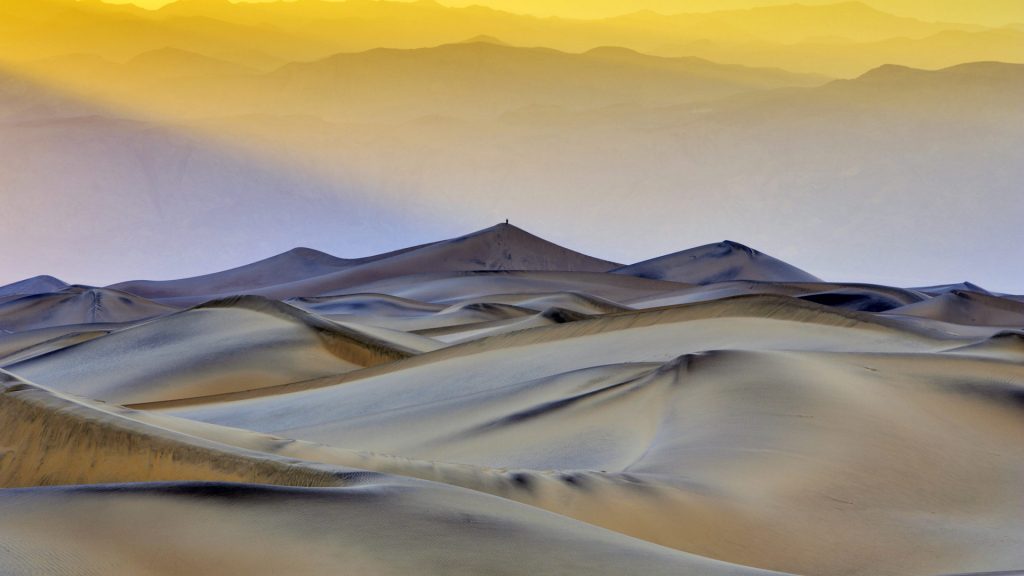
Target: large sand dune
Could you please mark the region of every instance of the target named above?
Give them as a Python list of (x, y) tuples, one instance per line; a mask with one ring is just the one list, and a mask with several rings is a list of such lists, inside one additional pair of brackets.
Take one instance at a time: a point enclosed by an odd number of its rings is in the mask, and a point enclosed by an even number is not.
[[(0, 471), (0, 570), (12, 574), (680, 574), (921, 575), (1000, 573), (1024, 567), (1024, 418), (1024, 316), (1019, 299), (964, 284), (914, 289), (823, 281), (788, 264), (733, 243), (706, 246), (626, 267), (561, 248), (509, 225), (364, 259), (342, 259), (304, 248), (221, 273), (180, 280), (122, 283), (107, 289), (72, 287), (41, 277), (0, 289)], [(119, 294), (124, 308), (94, 306)]]
[(725, 241), (717, 244), (699, 247), (617, 269), (615, 273), (694, 284), (707, 284), (738, 280), (774, 281), (779, 282), (814, 282), (820, 279), (781, 261), (736, 242)]
[(96, 324), (140, 321), (173, 312), (174, 308), (162, 305), (139, 296), (115, 290), (80, 286), (71, 286), (52, 292), (46, 291), (12, 297), (0, 303), (0, 329), (12, 332), (74, 324)]
[(365, 332), (318, 318), (284, 304), (250, 296), (213, 302), (59, 350), (10, 366), (20, 374), (45, 381), (63, 390), (101, 400), (120, 403), (147, 402), (178, 399), (271, 386), (345, 372), (411, 355), (415, 350), (402, 345), (400, 341), (420, 341), (416, 335), (396, 334), (394, 343), (379, 329)]

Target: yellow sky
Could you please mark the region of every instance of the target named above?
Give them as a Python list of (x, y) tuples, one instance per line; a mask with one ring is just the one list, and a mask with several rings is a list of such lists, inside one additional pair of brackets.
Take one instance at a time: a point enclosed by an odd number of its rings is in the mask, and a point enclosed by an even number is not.
[[(776, 4), (789, 4), (793, 3), (816, 4), (834, 3), (841, 0), (439, 0), (443, 4), (458, 6), (478, 4), (510, 11), (546, 16), (582, 17), (586, 18), (606, 16), (644, 9), (649, 9), (667, 13), (678, 12), (744, 8)], [(956, 21), (998, 26), (1014, 23), (1024, 23), (1024, 0), (862, 0), (875, 8), (896, 14), (911, 16), (927, 20)], [(172, 0), (107, 0), (120, 3), (129, 2), (148, 8), (159, 8)]]

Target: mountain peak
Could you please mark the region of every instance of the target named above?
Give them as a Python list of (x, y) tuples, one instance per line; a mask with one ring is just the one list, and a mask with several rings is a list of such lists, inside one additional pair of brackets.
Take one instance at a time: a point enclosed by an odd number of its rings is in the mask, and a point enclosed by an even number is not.
[(495, 37), (488, 35), (478, 35), (460, 42), (460, 44), (488, 44), (502, 46), (509, 46), (511, 45)]
[(208, 74), (235, 74), (248, 73), (253, 71), (244, 66), (205, 55), (171, 46), (166, 46), (138, 54), (126, 62), (125, 66), (131, 67), (136, 71), (163, 74), (184, 71), (189, 73)]
[(856, 79), (861, 80), (885, 80), (899, 78), (905, 78), (912, 75), (926, 71), (907, 66), (894, 64), (885, 64), (867, 71)]
[(854, 80), (858, 82), (903, 82), (925, 78), (935, 81), (942, 81), (947, 80), (951, 82), (970, 80), (1003, 82), (1001, 81), (1017, 82), (1024, 77), (1024, 64), (992, 61), (978, 61), (965, 63), (934, 70), (916, 68), (900, 65), (886, 64), (868, 71)]

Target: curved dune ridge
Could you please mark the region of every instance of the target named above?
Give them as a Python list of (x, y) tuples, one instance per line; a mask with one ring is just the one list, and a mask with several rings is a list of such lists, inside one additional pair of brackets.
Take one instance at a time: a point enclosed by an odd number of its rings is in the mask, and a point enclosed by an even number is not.
[(62, 390), (108, 402), (129, 403), (161, 401), (247, 390), (335, 374), (407, 357), (417, 352), (401, 343), (417, 336), (401, 334), (391, 342), (381, 329), (362, 330), (324, 320), (282, 303), (249, 295), (212, 302), (67, 347), (6, 366), (25, 376), (47, 382)]
[(149, 297), (174, 296), (199, 296), (223, 293), (245, 293), (253, 289), (284, 282), (323, 275), (352, 265), (351, 261), (339, 258), (309, 248), (296, 248), (285, 253), (274, 256), (261, 261), (224, 271), (191, 278), (166, 281), (134, 281), (117, 284), (110, 287)]
[(1010, 573), (1024, 564), (1024, 316), (1020, 299), (966, 283), (912, 289), (825, 281), (735, 242), (709, 245), (626, 267), (571, 251), (504, 224), (462, 237), (360, 259), (343, 259), (304, 248), (229, 271), (181, 280), (120, 283), (111, 288), (69, 287), (41, 278), (0, 288), (0, 572), (7, 574), (435, 574), (928, 575)]
[(19, 332), (30, 329), (79, 324), (97, 324), (144, 320), (175, 311), (175, 309), (146, 299), (137, 295), (111, 289), (80, 286), (70, 286), (54, 292), (45, 291), (19, 295), (0, 303), (0, 328), (10, 332)]

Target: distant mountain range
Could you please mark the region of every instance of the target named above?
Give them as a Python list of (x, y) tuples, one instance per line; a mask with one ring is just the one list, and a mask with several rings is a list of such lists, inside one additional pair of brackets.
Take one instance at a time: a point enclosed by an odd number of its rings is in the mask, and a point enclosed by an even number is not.
[(479, 35), (487, 35), (516, 46), (543, 46), (577, 53), (608, 44), (660, 55), (705, 57), (715, 61), (758, 66), (774, 66), (835, 76), (852, 76), (886, 63), (939, 67), (975, 60), (1024, 61), (1022, 31), (1012, 27), (995, 29), (973, 24), (930, 22), (888, 14), (856, 1), (808, 6), (796, 4), (700, 13), (665, 15), (647, 11), (598, 20), (545, 19), (478, 7), (452, 8), (432, 2), (392, 2), (369, 0), (338, 2), (319, 1), (232, 4), (226, 0), (180, 1), (156, 11), (104, 4), (98, 0), (18, 0), (0, 5), (0, 51), (8, 60), (29, 61), (67, 54), (88, 53), (123, 62), (141, 53), (168, 47), (186, 50), (268, 71), (289, 61), (319, 59), (341, 52), (358, 52), (379, 47), (420, 48), (456, 42)]
[(623, 48), (598, 48), (579, 55), (541, 48), (517, 48), (479, 40), (414, 50), (377, 49), (353, 54), (338, 54), (319, 61), (288, 64), (270, 73), (256, 74), (242, 66), (185, 51), (170, 48), (144, 53), (121, 65), (95, 57), (71, 56), (52, 58), (35, 64), (35, 74), (43, 81), (59, 80), (64, 89), (127, 110), (163, 118), (187, 116), (232, 116), (248, 114), (306, 114), (332, 120), (367, 122), (408, 120), (427, 115), (490, 117), (528, 105), (551, 105), (577, 109), (589, 109), (627, 103), (649, 106), (665, 106), (724, 97), (750, 91), (791, 86), (822, 85), (828, 78), (779, 70), (718, 64), (698, 58), (667, 58), (645, 55)]
[[(881, 274), (911, 273), (923, 283), (952, 280), (941, 271), (953, 260), (975, 262), (979, 271), (999, 267), (968, 252), (983, 236), (1017, 237), (1022, 212), (1016, 184), (1024, 177), (1016, 151), (1024, 147), (1020, 95), (1024, 90), (1024, 65), (977, 63), (932, 72), (887, 65), (855, 79), (813, 87), (752, 91), (717, 100), (660, 107), (613, 103), (611, 87), (601, 108), (583, 110), (557, 104), (525, 105), (530, 97), (466, 117), (415, 90), (380, 100), (408, 102), (423, 118), (407, 122), (332, 122), (284, 105), (285, 113), (237, 116), (166, 125), (146, 119), (122, 120), (123, 111), (82, 101), (12, 75), (2, 79), (0, 152), (13, 170), (0, 173), (7, 207), (25, 216), (0, 232), (5, 244), (89, 241), (118, 251), (125, 265), (144, 266), (144, 252), (169, 249), (156, 239), (171, 231), (217, 247), (218, 266), (300, 242), (346, 253), (331, 230), (342, 225), (356, 237), (388, 238), (368, 228), (383, 224), (425, 241), (454, 228), (457, 213), (488, 214), (491, 220), (507, 218), (565, 238), (587, 238), (586, 221), (607, 222), (607, 237), (594, 237), (593, 249), (611, 259), (635, 260), (638, 246), (669, 252), (726, 235), (779, 252), (781, 247), (828, 276), (865, 264), (874, 257), (851, 244), (832, 247), (835, 258), (815, 260), (801, 238), (885, 234), (890, 258), (873, 266)], [(711, 64), (659, 59), (609, 49), (583, 56), (474, 44), (405, 53), (382, 51), (361, 57), (397, 60), (478, 50), (555, 62), (592, 59), (602, 68), (619, 56), (657, 77), (678, 78), (676, 71), (649, 70), (650, 63), (724, 72)], [(906, 213), (937, 220), (950, 206), (960, 218), (946, 224), (953, 233), (936, 238), (931, 258), (912, 256), (917, 239), (900, 224)], [(338, 62), (332, 59), (287, 72), (328, 83)], [(205, 253), (199, 247), (175, 249), (181, 271)], [(541, 79), (520, 69), (520, 78), (533, 78), (537, 93), (559, 95)], [(635, 222), (644, 222), (645, 237), (622, 236)], [(814, 218), (821, 212), (843, 214), (839, 221)], [(63, 221), (60, 230), (34, 223)], [(758, 223), (733, 229), (730, 221)], [(689, 201), (712, 193), (715, 201)], [(763, 219), (781, 208), (786, 215)], [(97, 236), (103, 227), (119, 232)], [(25, 269), (22, 277), (45, 271)]]

